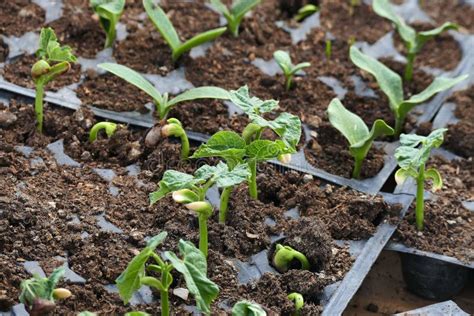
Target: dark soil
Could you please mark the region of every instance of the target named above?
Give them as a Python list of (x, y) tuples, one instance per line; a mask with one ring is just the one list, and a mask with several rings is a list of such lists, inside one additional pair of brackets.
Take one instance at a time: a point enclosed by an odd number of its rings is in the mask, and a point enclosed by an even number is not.
[(445, 22), (450, 21), (459, 24), (463, 28), (467, 29), (470, 33), (474, 33), (474, 23), (472, 17), (474, 14), (474, 8), (466, 2), (457, 0), (445, 0), (443, 1), (426, 1), (420, 2), (420, 5), (423, 10), (440, 25)]
[(40, 27), (44, 23), (45, 13), (43, 9), (29, 0), (9, 0), (0, 2), (0, 34), (8, 36), (12, 35), (18, 37), (24, 33), (29, 31), (33, 31)]
[(472, 87), (464, 91), (456, 92), (450, 100), (456, 104), (456, 108), (454, 114), (459, 121), (455, 124), (448, 125), (448, 130), (445, 142), (443, 146), (461, 156), (467, 158), (474, 156), (474, 110), (472, 105), (474, 101), (474, 89)]
[(4, 62), (8, 56), (9, 52), (9, 50), (8, 45), (4, 43), (4, 41), (0, 39), (0, 62)]

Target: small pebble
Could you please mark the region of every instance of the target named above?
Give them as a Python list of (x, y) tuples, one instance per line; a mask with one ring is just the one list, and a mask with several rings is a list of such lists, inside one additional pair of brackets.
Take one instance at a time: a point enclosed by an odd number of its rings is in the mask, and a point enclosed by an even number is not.
[(17, 121), (17, 116), (14, 114), (7, 111), (1, 111), (0, 114), (0, 126), (3, 127), (7, 127), (11, 125)]
[(184, 300), (187, 300), (189, 295), (189, 291), (187, 289), (183, 288), (177, 288), (173, 289), (173, 294), (178, 297)]

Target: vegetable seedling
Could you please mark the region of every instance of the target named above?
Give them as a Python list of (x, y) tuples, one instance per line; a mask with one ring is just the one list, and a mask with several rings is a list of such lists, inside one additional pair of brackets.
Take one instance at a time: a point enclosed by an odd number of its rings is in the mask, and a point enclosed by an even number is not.
[(421, 50), (426, 42), (438, 35), (448, 30), (457, 30), (458, 26), (454, 23), (448, 22), (434, 29), (428, 31), (418, 32), (404, 21), (400, 16), (395, 13), (388, 0), (374, 0), (372, 5), (374, 10), (378, 15), (387, 19), (394, 23), (397, 30), (400, 36), (404, 42), (407, 50), (407, 63), (405, 68), (404, 77), (404, 81), (411, 81), (413, 77), (413, 64), (416, 56)]
[(55, 300), (60, 299), (66, 299), (72, 295), (69, 290), (62, 288), (56, 288), (57, 284), (63, 276), (65, 272), (64, 266), (54, 270), (49, 277), (43, 278), (35, 274), (32, 278), (22, 281), (20, 285), (21, 291), (19, 298), (20, 302), (24, 304), (30, 315), (37, 316), (48, 314), (52, 312), (56, 308)]
[(116, 26), (123, 12), (125, 4), (125, 0), (90, 0), (90, 3), (93, 10), (99, 17), (99, 22), (106, 34), (105, 48), (112, 47), (116, 37)]
[(330, 60), (332, 55), (332, 43), (331, 39), (326, 39), (325, 44), (325, 54), (327, 59)]
[(298, 22), (302, 21), (303, 20), (310, 16), (319, 11), (319, 7), (315, 5), (311, 4), (308, 4), (300, 8), (295, 16), (295, 20)]
[(295, 292), (288, 294), (288, 299), (292, 301), (294, 303), (295, 307), (295, 311), (292, 315), (297, 316), (301, 315), (300, 310), (303, 308), (304, 304), (304, 300), (303, 296), (299, 293)]
[(99, 122), (94, 125), (91, 129), (89, 135), (89, 140), (91, 143), (97, 140), (98, 133), (102, 130), (104, 130), (106, 134), (109, 138), (114, 134), (117, 128), (117, 124), (110, 122)]
[(168, 137), (179, 137), (181, 141), (181, 159), (186, 159), (189, 157), (189, 153), (190, 149), (189, 140), (181, 122), (177, 119), (173, 118), (167, 119), (167, 124), (162, 127), (162, 132), (163, 136)]
[(280, 244), (277, 244), (273, 257), (273, 264), (277, 270), (281, 273), (287, 272), (290, 268), (293, 262), (298, 261), (301, 269), (305, 270), (309, 270), (310, 264), (308, 260), (304, 254), (296, 250), (289, 246), (284, 246)]
[(227, 28), (223, 27), (207, 31), (195, 36), (183, 43), (180, 39), (173, 25), (165, 13), (159, 5), (154, 5), (152, 0), (143, 0), (143, 5), (148, 16), (172, 50), (172, 60), (175, 62), (185, 53), (198, 46), (204, 43), (214, 40), (225, 32)]
[(345, 108), (339, 99), (335, 98), (330, 103), (327, 111), (330, 123), (334, 127), (346, 138), (350, 145), (349, 150), (355, 161), (352, 177), (356, 179), (360, 178), (362, 164), (370, 149), (375, 138), (385, 135), (394, 135), (394, 130), (381, 119), (377, 119), (373, 124), (370, 130), (362, 119), (356, 114), (351, 112)]
[(449, 89), (467, 78), (469, 75), (462, 75), (455, 78), (438, 77), (424, 90), (406, 100), (404, 98), (402, 82), (402, 78), (396, 73), (374, 58), (364, 54), (356, 46), (351, 46), (350, 51), (350, 58), (354, 64), (363, 70), (368, 72), (374, 76), (380, 88), (385, 94), (389, 100), (390, 107), (395, 117), (395, 134), (398, 138), (402, 130), (407, 114), (417, 105), (426, 101), (439, 92)]
[(159, 183), (159, 189), (150, 194), (150, 203), (153, 204), (167, 195), (167, 194), (172, 193), (173, 200), (179, 203), (184, 204), (186, 208), (197, 213), (198, 217), (200, 237), (199, 242), (199, 248), (207, 258), (208, 250), (208, 239), (207, 220), (212, 215), (213, 209), (212, 205), (205, 200), (207, 191), (214, 185), (220, 188), (224, 188), (231, 187), (243, 182), (248, 178), (249, 174), (248, 166), (245, 164), (236, 165), (231, 171), (224, 162), (219, 162), (217, 166), (213, 166), (205, 165), (201, 167), (192, 175), (172, 170), (167, 170), (164, 174), (162, 179)]
[(232, 311), (232, 316), (266, 316), (267, 314), (263, 308), (258, 304), (250, 301), (243, 300), (238, 302), (233, 306)]
[[(174, 269), (183, 275), (189, 291), (194, 297), (199, 310), (206, 314), (210, 314), (210, 304), (217, 296), (219, 292), (218, 286), (213, 282), (207, 278), (207, 262), (205, 257), (200, 250), (188, 241), (180, 240), (178, 246), (181, 257), (181, 260), (174, 252), (166, 251), (160, 256), (155, 251), (158, 245), (162, 244), (167, 236), (166, 231), (161, 233), (150, 239), (144, 249), (130, 261), (126, 268), (116, 280), (116, 284), (120, 295), (125, 304), (129, 303), (134, 293), (144, 285), (152, 287), (160, 291), (161, 315), (166, 316), (170, 315), (169, 296), (169, 289), (173, 281), (173, 277), (171, 273)], [(159, 274), (160, 278), (148, 275), (150, 271)], [(149, 260), (153, 260), (153, 263), (147, 264)]]
[(41, 59), (32, 66), (31, 73), (36, 89), (35, 100), (35, 110), (37, 125), (37, 130), (41, 133), (43, 129), (43, 105), (44, 89), (47, 84), (62, 74), (63, 74), (70, 70), (71, 66), (70, 64), (77, 60), (75, 56), (73, 55), (69, 46), (60, 46), (53, 29), (48, 27), (49, 28), (42, 28), (39, 39), (39, 48), (36, 53), (37, 57)]
[(402, 134), (400, 138), (400, 147), (396, 148), (395, 155), (400, 168), (395, 175), (395, 179), (398, 184), (402, 184), (407, 178), (411, 177), (415, 179), (417, 187), (416, 196), (416, 207), (415, 212), (416, 222), (416, 226), (419, 231), (422, 231), (424, 227), (424, 184), (426, 180), (431, 179), (433, 183), (432, 190), (435, 191), (442, 188), (443, 182), (440, 174), (436, 169), (432, 168), (426, 169), (426, 164), (430, 156), (431, 150), (440, 147), (444, 140), (444, 133), (448, 130), (444, 128), (435, 130), (425, 137), (414, 134)]
[(221, 0), (210, 0), (212, 7), (219, 12), (224, 15), (225, 19), (227, 20), (227, 24), (230, 31), (234, 37), (238, 37), (240, 24), (246, 13), (251, 10), (259, 4), (260, 4), (261, 0), (233, 0), (230, 10)]
[(305, 62), (297, 64), (298, 65), (293, 65), (290, 55), (286, 51), (277, 50), (273, 55), (277, 63), (283, 71), (285, 78), (285, 86), (287, 91), (291, 90), (293, 76), (298, 72), (303, 69), (311, 66), (310, 62)]

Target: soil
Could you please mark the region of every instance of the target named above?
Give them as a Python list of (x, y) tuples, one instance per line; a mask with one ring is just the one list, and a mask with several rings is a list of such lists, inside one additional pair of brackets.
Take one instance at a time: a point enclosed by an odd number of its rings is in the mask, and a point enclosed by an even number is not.
[(472, 33), (474, 32), (474, 23), (472, 17), (474, 14), (474, 10), (473, 6), (466, 2), (455, 0), (445, 0), (443, 1), (426, 1), (420, 2), (421, 8), (432, 18), (438, 23), (436, 24), (441, 24), (448, 21), (453, 22), (459, 24), (463, 28)]
[(0, 62), (4, 62), (8, 56), (9, 52), (9, 50), (8, 45), (4, 43), (4, 41), (0, 39)]
[(24, 33), (29, 31), (33, 31), (40, 27), (44, 23), (45, 13), (43, 9), (29, 0), (10, 0), (0, 2), (0, 34), (8, 36), (12, 35), (18, 37)]
[(443, 188), (435, 193), (432, 199), (425, 201), (425, 228), (421, 233), (416, 230), (415, 223), (414, 206), (410, 209), (408, 214), (400, 224), (396, 234), (396, 239), (401, 241), (408, 246), (414, 247), (421, 250), (438, 253), (457, 258), (466, 262), (474, 262), (474, 243), (472, 233), (474, 226), (474, 217), (473, 212), (467, 209), (463, 202), (472, 201), (474, 194), (474, 184), (473, 180), (474, 164), (473, 159), (449, 162), (438, 155), (429, 160), (427, 168), (434, 167), (439, 170), (443, 179)]
[(450, 124), (448, 127), (448, 131), (446, 134), (446, 139), (443, 146), (455, 153), (465, 158), (469, 158), (474, 156), (474, 110), (472, 106), (474, 99), (474, 88), (471, 87), (467, 90), (456, 92), (449, 101), (453, 102), (457, 105), (454, 114), (459, 121), (455, 124)]

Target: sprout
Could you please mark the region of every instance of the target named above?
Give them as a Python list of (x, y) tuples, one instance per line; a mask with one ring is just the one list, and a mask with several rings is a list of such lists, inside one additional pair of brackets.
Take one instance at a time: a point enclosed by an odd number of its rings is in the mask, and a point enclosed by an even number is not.
[(99, 17), (99, 21), (101, 26), (105, 32), (106, 35), (105, 48), (112, 47), (116, 37), (116, 25), (120, 18), (123, 12), (125, 4), (125, 0), (90, 0), (90, 3), (93, 10)]
[(148, 16), (170, 47), (172, 51), (172, 58), (175, 62), (179, 59), (181, 55), (202, 44), (213, 40), (221, 35), (226, 31), (226, 27), (223, 27), (207, 31), (198, 35), (197, 35), (183, 43), (180, 39), (174, 27), (164, 11), (158, 5), (154, 5), (152, 0), (143, 0), (143, 5)]
[(398, 138), (401, 132), (407, 115), (415, 106), (424, 102), (439, 92), (449, 89), (458, 83), (466, 79), (469, 75), (462, 75), (452, 79), (451, 78), (439, 77), (434, 80), (424, 91), (412, 96), (408, 99), (404, 101), (404, 97), (401, 77), (396, 73), (377, 60), (369, 56), (364, 54), (353, 45), (350, 49), (350, 58), (354, 64), (363, 70), (368, 72), (374, 76), (378, 83), (381, 90), (385, 93), (389, 100), (391, 109), (395, 117), (395, 134)]
[(362, 164), (370, 149), (375, 138), (385, 135), (394, 135), (394, 130), (386, 124), (383, 120), (379, 119), (374, 122), (370, 131), (362, 119), (358, 116), (345, 108), (339, 99), (335, 98), (331, 102), (328, 108), (328, 114), (329, 120), (333, 127), (340, 131), (348, 141), (350, 145), (349, 150), (355, 161), (352, 177), (356, 179), (360, 178)]
[(266, 316), (267, 314), (263, 308), (258, 304), (250, 301), (243, 300), (238, 302), (233, 306), (232, 311), (232, 316)]
[(167, 120), (168, 125), (167, 123), (162, 129), (162, 134), (166, 137), (174, 136), (175, 137), (179, 137), (181, 140), (181, 159), (187, 159), (189, 156), (190, 147), (188, 138), (186, 133), (182, 126), (181, 122), (175, 118), (171, 118)]
[(402, 134), (400, 138), (400, 147), (396, 149), (395, 154), (400, 169), (396, 171), (395, 178), (397, 183), (402, 184), (409, 176), (416, 180), (417, 187), (416, 198), (416, 208), (415, 212), (416, 218), (416, 226), (419, 231), (422, 231), (424, 227), (424, 184), (425, 180), (430, 179), (433, 181), (432, 190), (435, 191), (442, 188), (443, 183), (441, 176), (437, 170), (433, 168), (425, 170), (425, 166), (429, 158), (432, 149), (440, 147), (444, 140), (444, 134), (448, 129), (442, 128), (434, 131), (426, 137), (413, 134)]
[(220, 0), (210, 0), (212, 7), (223, 15), (227, 21), (228, 27), (234, 37), (238, 37), (239, 31), (239, 27), (243, 18), (247, 12), (251, 10), (259, 4), (260, 4), (261, 0), (233, 0), (232, 5), (230, 9)]
[(276, 61), (282, 70), (284, 74), (286, 80), (285, 85), (287, 91), (289, 91), (291, 87), (292, 83), (292, 79), (295, 74), (304, 68), (310, 67), (312, 65), (308, 62), (301, 63), (294, 66), (288, 53), (284, 51), (278, 50), (273, 55)]
[(47, 84), (62, 74), (67, 72), (71, 67), (70, 63), (76, 61), (76, 57), (73, 55), (69, 46), (60, 46), (56, 36), (52, 28), (42, 28), (41, 31), (39, 41), (39, 48), (35, 54), (41, 59), (33, 65), (31, 70), (31, 74), (36, 87), (35, 102), (35, 111), (38, 131), (42, 133), (43, 127), (43, 105), (44, 89)]
[(307, 4), (298, 10), (298, 12), (295, 17), (295, 20), (299, 22), (310, 16), (315, 13), (319, 11), (319, 10), (318, 6), (311, 4)]
[[(144, 249), (130, 261), (126, 268), (116, 280), (116, 284), (120, 295), (125, 304), (129, 303), (134, 293), (144, 285), (152, 287), (160, 291), (161, 315), (166, 316), (170, 315), (169, 296), (169, 289), (173, 281), (172, 270), (176, 270), (183, 275), (189, 291), (194, 297), (197, 304), (197, 308), (202, 312), (207, 314), (210, 313), (210, 306), (212, 302), (217, 296), (219, 292), (218, 286), (207, 278), (207, 266), (206, 257), (191, 242), (180, 240), (178, 246), (182, 259), (176, 256), (173, 252), (167, 251), (160, 257), (155, 251), (158, 245), (164, 242), (167, 236), (167, 232), (161, 232), (160, 234), (150, 239)], [(160, 278), (148, 275), (149, 271), (160, 274)], [(154, 262), (147, 264), (151, 258)]]
[(299, 293), (295, 292), (288, 294), (288, 299), (292, 301), (294, 301), (293, 302), (295, 306), (295, 313), (292, 314), (296, 316), (300, 315), (300, 310), (303, 308), (304, 304), (304, 300), (303, 296)]
[(309, 270), (310, 264), (308, 260), (304, 254), (294, 249), (289, 246), (284, 246), (280, 244), (276, 244), (276, 249), (273, 256), (273, 264), (278, 271), (282, 273), (287, 272), (290, 268), (292, 263), (296, 260), (300, 263), (301, 269), (305, 270)]
[(378, 15), (387, 19), (394, 23), (397, 29), (399, 34), (404, 42), (407, 49), (407, 62), (404, 75), (404, 81), (411, 81), (413, 77), (413, 64), (417, 53), (419, 53), (426, 42), (445, 31), (453, 29), (458, 29), (458, 25), (448, 22), (445, 23), (441, 26), (431, 30), (417, 33), (415, 29), (410, 26), (399, 16), (394, 12), (388, 0), (374, 0), (373, 5), (373, 9)]
[(331, 39), (326, 39), (325, 44), (325, 54), (327, 59), (330, 60), (332, 55), (332, 43)]
[(117, 124), (110, 122), (99, 122), (94, 125), (91, 129), (89, 135), (89, 140), (91, 143), (95, 141), (96, 141), (98, 134), (102, 129), (105, 130), (107, 136), (110, 137), (114, 134), (117, 128)]

